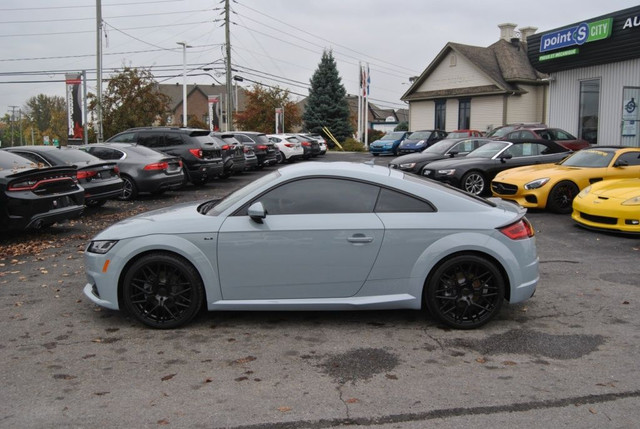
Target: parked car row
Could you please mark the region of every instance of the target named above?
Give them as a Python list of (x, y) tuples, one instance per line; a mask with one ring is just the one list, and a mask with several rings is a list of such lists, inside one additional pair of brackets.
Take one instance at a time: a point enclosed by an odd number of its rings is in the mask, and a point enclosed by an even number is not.
[[(287, 160), (308, 159), (326, 153), (326, 142), (306, 135), (286, 135), (286, 144), (278, 147), (274, 141), (278, 136), (267, 137), (265, 133), (249, 132), (212, 133), (201, 129), (170, 127), (143, 127), (126, 130), (115, 135), (103, 143), (58, 148), (53, 146), (30, 146), (8, 147), (0, 151), (0, 165), (2, 193), (1, 230), (17, 230), (39, 228), (79, 216), (86, 206), (100, 206), (110, 199), (133, 200), (143, 193), (157, 194), (182, 188), (188, 181), (198, 186), (216, 178), (224, 179), (247, 170), (258, 169), (285, 161), (283, 155), (293, 144), (296, 156), (288, 155)], [(69, 186), (70, 191), (57, 189), (52, 184)], [(65, 167), (59, 170), (46, 170), (56, 166)], [(75, 195), (82, 192), (82, 199)]]
[(449, 132), (441, 130), (420, 130), (412, 132), (396, 131), (388, 133), (381, 138), (369, 144), (369, 152), (374, 156), (385, 154), (399, 155), (420, 152), (446, 138), (451, 139), (475, 137), (484, 137), (494, 140), (519, 140), (526, 139), (551, 140), (570, 150), (576, 151), (591, 146), (586, 140), (577, 138), (565, 131), (557, 128), (550, 128), (543, 124), (530, 124), (520, 123), (497, 127), (485, 135), (481, 131), (470, 129), (462, 129)]
[(446, 139), (439, 141), (421, 152), (397, 157), (389, 163), (389, 167), (421, 175), (453, 186), (479, 196), (493, 196), (512, 201), (525, 208), (545, 209), (562, 214), (572, 213), (573, 219), (579, 224), (588, 228), (640, 233), (640, 148), (613, 146), (602, 146), (571, 150), (564, 144), (548, 139), (523, 138), (519, 139), (505, 137), (527, 135), (534, 130), (539, 137), (541, 132), (553, 133), (553, 129), (537, 130), (536, 125), (528, 125), (514, 131), (509, 126), (497, 141), (487, 138)]

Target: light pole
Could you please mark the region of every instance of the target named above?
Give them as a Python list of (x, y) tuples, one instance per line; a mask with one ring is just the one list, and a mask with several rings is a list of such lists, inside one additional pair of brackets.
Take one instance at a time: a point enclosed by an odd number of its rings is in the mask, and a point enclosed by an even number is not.
[(186, 44), (186, 42), (175, 42), (182, 46), (183, 56), (183, 126), (186, 127), (187, 125), (187, 83), (186, 62), (186, 48), (191, 47), (191, 46)]

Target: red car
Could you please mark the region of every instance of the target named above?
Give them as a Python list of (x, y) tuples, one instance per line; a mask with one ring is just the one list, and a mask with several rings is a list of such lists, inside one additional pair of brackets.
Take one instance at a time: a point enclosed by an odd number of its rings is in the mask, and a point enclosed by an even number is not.
[(482, 137), (483, 135), (482, 131), (467, 129), (458, 129), (460, 130), (455, 130), (449, 133), (448, 132), (447, 138), (449, 139), (456, 138), (477, 137)]
[(538, 128), (523, 128), (512, 131), (498, 138), (500, 140), (525, 139), (541, 139), (554, 141), (570, 150), (577, 151), (591, 146), (586, 140), (580, 139), (561, 129), (555, 128), (540, 127)]

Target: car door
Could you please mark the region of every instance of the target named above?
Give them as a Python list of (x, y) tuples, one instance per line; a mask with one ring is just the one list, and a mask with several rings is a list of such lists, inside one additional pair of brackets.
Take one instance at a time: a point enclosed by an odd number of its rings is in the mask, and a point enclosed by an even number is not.
[(377, 186), (359, 181), (329, 178), (308, 178), (291, 181), (278, 186), (251, 202), (261, 202), (267, 213), (263, 223), (258, 223), (247, 215), (248, 204), (234, 215), (227, 218), (221, 227), (218, 238), (218, 266), (223, 299), (241, 300), (260, 299), (303, 299), (353, 296), (362, 287), (377, 257), (384, 234), (383, 224), (373, 211), (379, 191)]
[(640, 177), (640, 150), (636, 150), (619, 154), (618, 156), (614, 156), (609, 166), (606, 170), (606, 179), (635, 178)]

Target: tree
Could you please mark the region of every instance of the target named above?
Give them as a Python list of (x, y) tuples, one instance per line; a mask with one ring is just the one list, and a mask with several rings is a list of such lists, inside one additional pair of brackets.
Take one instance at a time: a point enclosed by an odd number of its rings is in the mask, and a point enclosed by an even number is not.
[[(165, 94), (160, 93), (152, 74), (149, 70), (125, 67), (121, 72), (110, 78), (105, 92), (102, 97), (103, 132), (105, 137), (109, 137), (128, 128), (158, 124), (162, 125), (166, 124), (170, 100)], [(89, 94), (89, 110), (95, 113), (97, 108), (97, 97), (93, 94)]]
[(302, 122), (297, 105), (290, 98), (289, 91), (278, 87), (268, 88), (258, 85), (254, 85), (252, 89), (245, 90), (246, 100), (246, 104), (245, 111), (235, 115), (235, 121), (238, 129), (256, 131), (267, 133), (273, 133), (275, 129), (275, 108), (283, 108), (284, 112), (284, 127), (285, 131), (290, 131), (295, 128), (300, 126)]
[(409, 129), (408, 124), (406, 121), (402, 121), (404, 122), (400, 122), (395, 128), (394, 131), (408, 131)]
[(65, 141), (68, 133), (66, 119), (66, 102), (64, 98), (60, 96), (49, 96), (42, 94), (29, 98), (24, 107), (24, 113), (33, 127), (34, 133), (38, 133), (38, 141), (41, 141), (41, 136), (48, 135)]
[(326, 126), (338, 140), (343, 141), (348, 137), (352, 136), (353, 130), (350, 119), (350, 111), (346, 96), (346, 91), (342, 83), (331, 51), (325, 51), (322, 56), (320, 64), (310, 80), (311, 87), (309, 93), (306, 109), (303, 115), (305, 127), (309, 132), (324, 134), (321, 129)]

